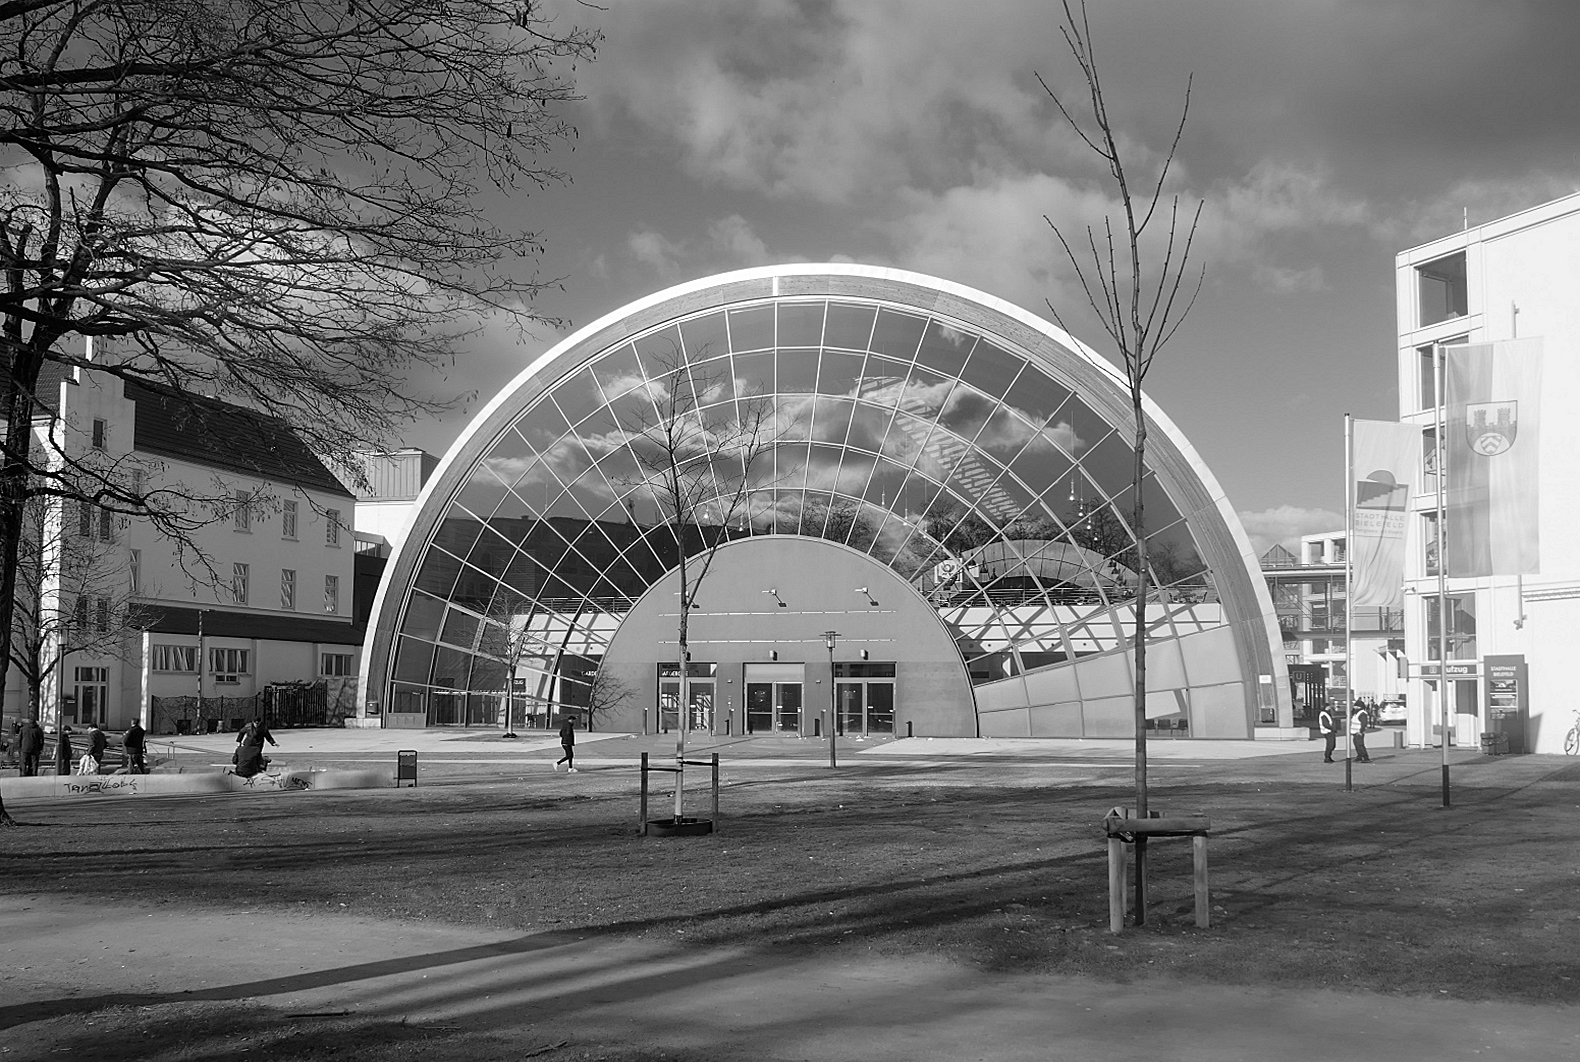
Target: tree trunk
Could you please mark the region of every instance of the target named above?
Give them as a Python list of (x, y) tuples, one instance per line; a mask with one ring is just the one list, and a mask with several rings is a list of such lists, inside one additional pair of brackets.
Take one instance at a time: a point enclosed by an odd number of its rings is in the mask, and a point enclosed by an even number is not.
[[(1137, 572), (1135, 606), (1134, 664), (1135, 684), (1135, 764), (1136, 816), (1142, 819), (1148, 818), (1147, 746), (1146, 723), (1146, 621), (1149, 584), (1149, 552), (1146, 533), (1143, 490), (1145, 470), (1144, 461), (1146, 434), (1142, 396), (1139, 386), (1133, 386), (1131, 395), (1135, 422), (1135, 439), (1133, 485), (1135, 492), (1132, 528), (1136, 544)], [(1136, 839), (1135, 919), (1137, 926), (1145, 923), (1146, 838), (1139, 835)]]

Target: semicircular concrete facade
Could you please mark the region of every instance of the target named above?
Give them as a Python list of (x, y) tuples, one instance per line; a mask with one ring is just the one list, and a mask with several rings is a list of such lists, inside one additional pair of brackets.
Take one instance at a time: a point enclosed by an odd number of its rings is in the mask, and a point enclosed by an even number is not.
[[(1129, 399), (1121, 374), (1077, 340), (1024, 310), (954, 283), (895, 270), (828, 264), (758, 268), (695, 281), (637, 301), (576, 332), (535, 361), (478, 415), (431, 478), (378, 594), (363, 663), (364, 710), (391, 725), (499, 725), (507, 710), (519, 725), (589, 708), (622, 726), (662, 727), (674, 712), (675, 640), (659, 637), (660, 587), (681, 559), (716, 548), (730, 587), (705, 586), (692, 616), (699, 632), (725, 621), (709, 612), (710, 592), (760, 596), (747, 625), (789, 623), (787, 587), (751, 586), (773, 558), (815, 553), (797, 610), (862, 627), (864, 645), (841, 639), (830, 676), (826, 650), (797, 628), (796, 648), (753, 636), (691, 657), (713, 686), (693, 717), (712, 730), (752, 725), (746, 700), (770, 698), (772, 729), (808, 732), (831, 679), (865, 733), (908, 720), (916, 733), (1116, 737), (1133, 732), (1131, 681), (1137, 570)], [(1256, 726), (1288, 725), (1287, 689), (1274, 610), (1245, 534), (1210, 472), (1164, 413), (1148, 403), (1147, 477), (1149, 718), (1189, 736), (1252, 737)], [(656, 484), (644, 441), (667, 416), (721, 440), (766, 409), (758, 461), (704, 446), (679, 462), (706, 486), (680, 521)], [(900, 585), (930, 613), (926, 650), (903, 660), (898, 633), (883, 643), (853, 601), (857, 587)], [(963, 677), (950, 710), (923, 708), (901, 673), (928, 664)], [(826, 586), (810, 576), (826, 567), (841, 574)], [(848, 553), (881, 579), (847, 570)], [(611, 688), (629, 707), (607, 706)], [(887, 622), (912, 623), (911, 607)]]

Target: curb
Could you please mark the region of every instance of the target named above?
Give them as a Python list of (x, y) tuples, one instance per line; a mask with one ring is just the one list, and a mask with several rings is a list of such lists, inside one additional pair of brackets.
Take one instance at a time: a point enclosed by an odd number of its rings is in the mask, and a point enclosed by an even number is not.
[(146, 775), (52, 776), (0, 779), (0, 793), (7, 803), (121, 797), (379, 788), (394, 786), (394, 770), (284, 770), (241, 778), (228, 772), (215, 771), (150, 774)]

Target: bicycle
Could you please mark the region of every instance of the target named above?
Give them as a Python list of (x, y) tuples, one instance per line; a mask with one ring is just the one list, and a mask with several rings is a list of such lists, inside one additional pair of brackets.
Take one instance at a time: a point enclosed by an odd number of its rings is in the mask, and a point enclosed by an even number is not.
[(1564, 742), (1564, 750), (1567, 755), (1573, 755), (1580, 754), (1580, 709), (1575, 712), (1575, 721), (1566, 735)]

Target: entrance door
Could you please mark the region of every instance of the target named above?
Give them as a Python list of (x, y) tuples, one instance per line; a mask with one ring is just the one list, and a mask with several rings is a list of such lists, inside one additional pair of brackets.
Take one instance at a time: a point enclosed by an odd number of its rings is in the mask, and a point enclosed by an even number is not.
[(756, 734), (775, 733), (800, 734), (803, 688), (800, 682), (748, 682), (747, 687), (747, 721), (749, 732)]
[(800, 734), (802, 725), (804, 665), (799, 663), (747, 663), (745, 667), (746, 703), (746, 720), (749, 732), (756, 734)]
[[(693, 662), (689, 666), (688, 688), (690, 705), (689, 729), (711, 732), (714, 724), (715, 678), (717, 665), (713, 663)], [(676, 664), (659, 664), (659, 726), (664, 731), (678, 729), (680, 724), (680, 673)]]
[(70, 722), (86, 726), (96, 722), (102, 725), (107, 722), (105, 715), (107, 696), (107, 667), (76, 667), (74, 688), (76, 709), (75, 716)]
[(834, 669), (840, 728), (844, 734), (854, 736), (892, 734), (894, 730), (895, 690), (895, 664), (891, 662), (835, 662)]
[(842, 681), (837, 684), (837, 696), (839, 708), (839, 723), (843, 734), (857, 736), (892, 734), (894, 729), (894, 681), (870, 680), (866, 681)]

